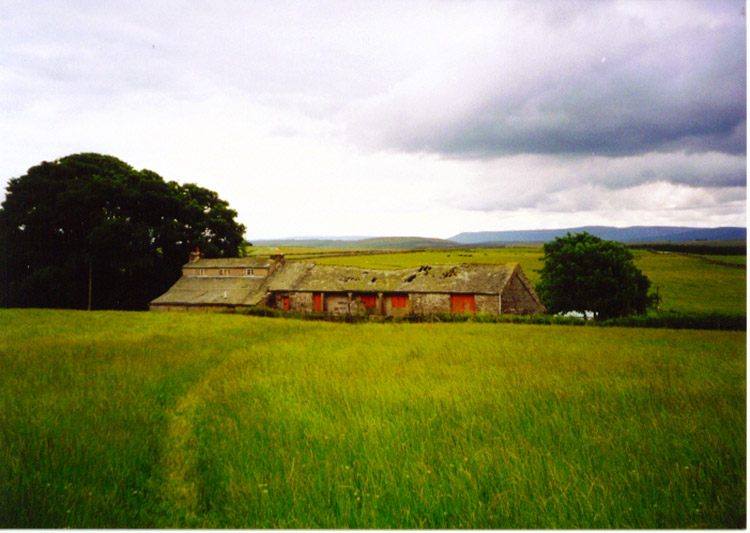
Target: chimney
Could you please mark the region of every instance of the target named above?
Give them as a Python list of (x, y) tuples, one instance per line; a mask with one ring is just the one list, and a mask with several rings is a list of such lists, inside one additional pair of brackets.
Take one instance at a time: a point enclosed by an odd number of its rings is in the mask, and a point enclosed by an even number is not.
[(272, 254), (270, 257), (271, 262), (268, 274), (269, 276), (274, 273), (275, 270), (284, 263), (284, 254), (281, 253), (277, 254)]
[(204, 257), (204, 254), (201, 253), (199, 247), (196, 247), (196, 251), (190, 252), (189, 257), (189, 263), (192, 263)]

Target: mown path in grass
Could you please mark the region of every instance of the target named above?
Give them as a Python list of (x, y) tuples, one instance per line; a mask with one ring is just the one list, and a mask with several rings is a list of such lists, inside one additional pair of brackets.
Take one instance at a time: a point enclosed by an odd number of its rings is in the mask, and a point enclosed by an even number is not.
[(198, 408), (201, 406), (208, 387), (221, 375), (222, 364), (205, 373), (200, 380), (175, 401), (174, 405), (168, 413), (160, 464), (162, 480), (162, 497), (163, 505), (178, 521), (169, 525), (173, 527), (190, 528), (202, 527), (199, 509), (199, 491), (197, 475), (197, 463), (195, 426)]
[(589, 528), (742, 527), (746, 521), (745, 333), (472, 324), (333, 324), (222, 315), (0, 310), (0, 527), (427, 528)]
[[(162, 485), (161, 499), (163, 507), (168, 510), (168, 514), (175, 517), (164, 527), (200, 528), (212, 526), (205, 518), (206, 505), (202, 503), (202, 495), (206, 492), (206, 488), (201, 486), (201, 469), (200, 447), (212, 444), (198, 441), (197, 428), (204, 414), (206, 399), (215, 396), (217, 390), (226, 391), (236, 377), (238, 371), (246, 370), (253, 367), (254, 361), (260, 352), (269, 353), (273, 351), (272, 345), (280, 340), (275, 337), (264, 339), (253, 339), (252, 349), (236, 349), (228, 351), (219, 364), (208, 369), (182, 394), (173, 403), (167, 414), (159, 472)], [(292, 333), (287, 330), (283, 338), (288, 342), (290, 338), (296, 338), (295, 342), (301, 343), (305, 340), (298, 338), (303, 332)]]

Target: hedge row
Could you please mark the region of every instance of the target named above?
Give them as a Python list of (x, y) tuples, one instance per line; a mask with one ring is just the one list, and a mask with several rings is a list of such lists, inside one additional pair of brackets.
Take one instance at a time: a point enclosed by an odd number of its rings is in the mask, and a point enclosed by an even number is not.
[(460, 322), (489, 323), (512, 323), (546, 325), (625, 327), (743, 331), (747, 331), (747, 319), (745, 315), (735, 315), (715, 313), (704, 314), (694, 313), (667, 313), (625, 317), (600, 321), (552, 315), (504, 315), (440, 313), (428, 315), (410, 315), (398, 318), (362, 315), (330, 315), (319, 313), (305, 314), (264, 307), (255, 307), (242, 310), (240, 314), (264, 317), (277, 317), (350, 323), (379, 322), (413, 323)]

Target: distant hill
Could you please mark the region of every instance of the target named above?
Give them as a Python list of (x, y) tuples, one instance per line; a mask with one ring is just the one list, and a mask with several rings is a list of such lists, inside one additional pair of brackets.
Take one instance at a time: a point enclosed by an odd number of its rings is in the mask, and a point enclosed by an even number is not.
[(347, 237), (317, 237), (278, 239), (250, 239), (255, 246), (301, 247), (347, 249), (404, 249), (459, 248), (470, 246), (510, 243), (548, 242), (567, 233), (579, 233), (585, 231), (604, 239), (627, 243), (680, 242), (726, 240), (747, 240), (747, 229), (742, 227), (697, 228), (691, 227), (653, 226), (637, 226), (621, 228), (605, 226), (586, 226), (573, 228), (534, 230), (471, 232), (460, 233), (448, 239), (413, 237), (369, 237), (365, 238)]
[(288, 239), (250, 240), (256, 246), (306, 247), (319, 248), (335, 248), (339, 249), (350, 248), (385, 249), (417, 249), (440, 248), (461, 248), (460, 244), (451, 240), (416, 237), (375, 237), (353, 240), (345, 239), (318, 239), (314, 238), (304, 239)]
[(478, 232), (466, 232), (455, 235), (449, 239), (462, 244), (475, 244), (505, 242), (546, 242), (563, 236), (567, 233), (579, 233), (584, 231), (604, 239), (622, 242), (684, 242), (702, 240), (722, 240), (747, 239), (747, 229), (742, 227), (697, 228), (691, 227), (653, 226), (637, 226), (621, 228), (604, 226), (583, 226), (585, 227), (542, 230), (498, 231)]

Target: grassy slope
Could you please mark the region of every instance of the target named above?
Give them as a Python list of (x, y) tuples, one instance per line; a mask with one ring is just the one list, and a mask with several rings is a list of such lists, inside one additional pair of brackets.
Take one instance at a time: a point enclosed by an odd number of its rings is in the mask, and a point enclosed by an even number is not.
[(740, 265), (747, 265), (747, 256), (743, 255), (736, 255), (732, 256), (726, 255), (707, 255), (704, 257), (717, 261), (730, 263)]
[(714, 264), (696, 257), (690, 257), (673, 254), (657, 254), (646, 252), (635, 252), (637, 266), (650, 278), (653, 287), (658, 286), (662, 300), (661, 311), (704, 312), (717, 312), (739, 314), (746, 314), (746, 270), (734, 267)]
[(459, 324), (330, 324), (221, 315), (0, 310), (0, 527), (279, 527), (582, 528), (744, 527), (746, 495), (746, 338), (744, 333)]
[[(696, 312), (715, 312), (737, 314), (746, 314), (746, 271), (735, 267), (712, 264), (699, 258), (673, 254), (657, 254), (646, 251), (634, 250), (635, 263), (650, 279), (654, 288), (658, 286), (662, 300), (661, 311)], [(457, 251), (438, 251), (416, 252), (412, 254), (391, 254), (315, 259), (319, 262), (330, 264), (346, 264), (376, 268), (399, 268), (427, 264), (452, 263), (515, 262), (520, 264), (525, 274), (534, 285), (540, 278), (536, 271), (542, 267), (543, 250), (536, 248), (509, 248), (505, 249), (477, 249)]]

